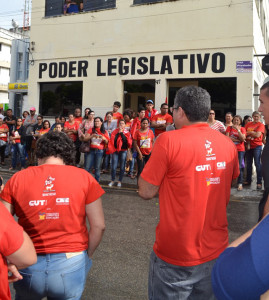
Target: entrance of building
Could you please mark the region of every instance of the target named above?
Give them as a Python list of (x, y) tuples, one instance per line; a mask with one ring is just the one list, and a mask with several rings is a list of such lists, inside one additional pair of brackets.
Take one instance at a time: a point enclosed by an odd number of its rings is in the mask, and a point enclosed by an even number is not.
[(174, 103), (174, 98), (177, 91), (182, 87), (189, 85), (193, 85), (201, 87), (207, 90), (211, 97), (211, 108), (215, 111), (217, 120), (224, 121), (225, 115), (228, 112), (236, 113), (236, 78), (202, 78), (204, 79), (198, 78), (200, 79), (195, 79), (189, 80), (185, 79), (179, 80), (178, 79), (174, 80), (168, 80), (168, 86), (169, 96), (168, 103), (169, 107), (172, 107)]
[(147, 100), (152, 99), (154, 102), (155, 94), (155, 80), (131, 80), (129, 81), (125, 81), (124, 84), (124, 110), (128, 108), (136, 112), (138, 111), (139, 107), (143, 106), (144, 108)]

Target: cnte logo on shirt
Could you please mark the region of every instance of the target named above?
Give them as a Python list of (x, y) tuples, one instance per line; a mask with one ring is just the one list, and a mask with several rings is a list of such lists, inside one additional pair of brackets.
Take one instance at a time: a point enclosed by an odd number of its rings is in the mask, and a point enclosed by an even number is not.
[(47, 200), (33, 200), (29, 201), (29, 206), (40, 206), (38, 205), (42, 206), (47, 205)]
[(209, 164), (205, 164), (207, 165), (200, 165), (196, 166), (196, 171), (200, 172), (199, 171), (211, 170), (211, 165)]

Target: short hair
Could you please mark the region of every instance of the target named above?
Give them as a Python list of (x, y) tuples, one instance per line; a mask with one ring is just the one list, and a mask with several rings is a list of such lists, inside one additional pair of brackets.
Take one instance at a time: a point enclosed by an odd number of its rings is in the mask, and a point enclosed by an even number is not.
[(123, 112), (123, 116), (128, 115), (130, 119), (132, 118), (132, 114), (130, 110), (126, 110)]
[(58, 157), (62, 159), (66, 165), (74, 165), (75, 161), (75, 148), (74, 143), (65, 133), (53, 131), (49, 131), (48, 133), (40, 137), (37, 142), (36, 157), (40, 159), (44, 158), (53, 157)]
[(233, 118), (233, 113), (231, 112), (227, 112), (226, 111), (225, 116), (228, 114), (230, 114)]
[(63, 128), (63, 127), (62, 123), (57, 123), (56, 122), (55, 127), (59, 125)]
[(166, 103), (162, 103), (161, 106), (161, 108), (166, 105), (167, 106), (169, 105)]
[(185, 113), (187, 117), (190, 122), (206, 122), (211, 108), (211, 101), (209, 93), (204, 89), (200, 87), (194, 86), (186, 86), (177, 91), (174, 101), (174, 107), (177, 108), (181, 107)]
[(45, 130), (44, 125), (46, 122), (50, 125), (49, 126), (50, 129), (51, 125), (49, 121), (50, 120), (44, 120), (42, 126), (43, 130), (44, 128)]
[(261, 116), (260, 112), (256, 111), (255, 110), (252, 114), (252, 118), (254, 115), (258, 115)]
[(39, 118), (43, 119), (43, 116), (42, 115), (38, 115), (37, 118)]
[(113, 112), (111, 111), (106, 112), (106, 116), (105, 114), (106, 118), (109, 114), (112, 116), (113, 116)]
[(141, 123), (145, 121), (146, 120), (149, 124), (149, 119), (145, 117), (145, 119), (144, 117), (141, 121)]
[(13, 110), (10, 108), (6, 110), (6, 112), (11, 111)]
[(58, 115), (56, 116), (55, 117), (55, 121), (57, 118), (61, 119), (61, 117), (62, 116)]
[(124, 122), (126, 124), (125, 120), (124, 119), (120, 119), (119, 122), (120, 124), (120, 122)]
[(144, 110), (145, 111), (146, 110), (145, 107), (141, 106), (138, 108), (138, 113), (139, 113)]
[(267, 89), (266, 94), (269, 98), (269, 81), (265, 82), (267, 83), (264, 83), (260, 89), (260, 91), (266, 89)]
[(120, 108), (121, 107), (121, 103), (119, 101), (115, 101), (113, 105), (118, 106)]
[(242, 117), (240, 115), (236, 115), (233, 117), (233, 121), (236, 117), (237, 118), (240, 120), (240, 126), (243, 122)]

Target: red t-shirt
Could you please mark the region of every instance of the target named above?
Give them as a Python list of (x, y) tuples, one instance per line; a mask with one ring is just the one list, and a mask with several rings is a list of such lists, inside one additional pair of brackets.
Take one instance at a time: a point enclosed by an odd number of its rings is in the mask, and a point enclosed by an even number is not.
[(152, 110), (150, 113), (147, 109), (145, 112), (145, 116), (150, 122), (150, 124), (154, 116), (158, 114), (158, 111), (156, 109), (152, 109)]
[(226, 209), (230, 196), (230, 191), (232, 178), (237, 178), (239, 174), (238, 154), (235, 146), (229, 138), (212, 129), (205, 123), (197, 123), (180, 129), (163, 133), (157, 138), (152, 151), (150, 159), (147, 163), (141, 175), (143, 179), (155, 186), (160, 186), (159, 193), (160, 220), (156, 230), (156, 239), (153, 249), (158, 257), (171, 264), (183, 266), (194, 266), (215, 259), (228, 245), (228, 228)]
[(2, 124), (0, 127), (0, 139), (6, 142), (7, 142), (7, 133), (9, 132), (3, 132), (3, 130), (8, 129), (9, 129), (7, 125), (6, 124)]
[(10, 214), (0, 201), (0, 300), (7, 300), (11, 299), (11, 297), (8, 280), (8, 273), (7, 262), (5, 257), (10, 255), (17, 251), (21, 247), (23, 243), (23, 231), (22, 227), (18, 225)]
[(18, 131), (18, 129), (21, 127), (16, 127), (16, 131), (12, 132), (13, 137), (15, 137), (15, 141), (14, 139), (15, 143), (21, 143), (21, 138), (17, 136), (21, 136), (20, 135)]
[[(236, 146), (238, 152), (243, 151), (245, 151), (244, 141), (241, 142), (239, 139), (239, 136), (238, 131), (231, 126), (229, 126), (228, 128), (227, 126), (226, 133), (229, 133), (229, 137), (232, 137), (239, 140), (237, 142), (233, 141), (233, 142)], [(246, 133), (246, 131), (244, 127), (241, 127), (240, 129), (241, 133), (245, 135)]]
[(83, 120), (83, 118), (81, 117), (76, 117), (74, 118), (75, 122), (78, 122), (76, 123), (81, 124)]
[[(100, 149), (100, 150), (104, 149), (107, 145), (102, 139), (103, 138), (99, 137), (97, 138), (92, 138), (90, 141), (90, 148), (96, 149)], [(108, 141), (109, 143), (110, 138), (108, 133), (106, 130), (105, 133), (103, 133), (99, 130), (101, 129), (96, 128), (95, 130), (95, 132), (93, 128), (91, 128), (86, 132), (91, 135), (91, 134), (95, 133), (99, 135), (100, 136), (104, 136)]]
[(248, 122), (245, 126), (246, 132), (252, 132), (252, 131), (256, 132), (260, 132), (262, 133), (260, 137), (258, 138), (252, 138), (254, 137), (248, 138), (247, 136), (247, 141), (250, 141), (250, 148), (252, 149), (258, 147), (256, 146), (260, 146), (264, 143), (262, 143), (263, 135), (265, 131), (265, 125), (260, 122), (256, 123), (252, 122)]
[(134, 140), (137, 140), (137, 144), (140, 150), (143, 155), (148, 155), (151, 153), (152, 149), (152, 143), (154, 139), (154, 136), (153, 131), (149, 129), (149, 130), (143, 133), (139, 130), (136, 131), (134, 135)]
[(141, 127), (141, 120), (137, 117), (133, 120), (130, 131), (132, 137), (134, 137), (136, 131), (140, 129)]
[[(75, 123), (71, 125), (67, 120), (64, 125), (64, 129), (72, 129), (78, 131), (79, 127), (79, 124), (77, 122), (73, 122)], [(73, 134), (68, 134), (69, 138), (70, 138), (75, 142), (77, 138), (77, 135), (79, 134), (75, 134), (71, 133)]]
[(0, 196), (5, 201), (12, 204), (18, 217), (18, 222), (28, 234), (33, 242), (37, 253), (41, 254), (85, 251), (88, 247), (88, 232), (85, 221), (86, 219), (85, 206), (93, 202), (99, 198), (104, 194), (103, 190), (94, 178), (87, 171), (72, 166), (62, 165), (43, 165), (26, 169), (13, 175), (6, 184)]
[(39, 132), (40, 135), (44, 135), (45, 133), (49, 132), (50, 128), (45, 129), (41, 128)]
[(128, 122), (126, 122), (125, 125), (125, 129), (129, 131), (130, 132), (132, 124), (132, 121)]
[[(158, 124), (165, 124), (169, 123), (171, 124), (173, 123), (173, 119), (172, 116), (167, 113), (167, 114), (164, 115), (160, 114), (155, 115), (152, 119), (152, 121), (156, 122)], [(167, 130), (161, 130), (157, 128), (155, 128), (155, 135), (156, 137), (160, 134), (166, 131)]]

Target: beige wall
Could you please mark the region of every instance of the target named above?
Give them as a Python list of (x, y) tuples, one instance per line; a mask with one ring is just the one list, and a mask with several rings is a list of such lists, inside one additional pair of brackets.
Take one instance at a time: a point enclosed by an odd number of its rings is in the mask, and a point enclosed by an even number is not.
[[(156, 108), (164, 101), (167, 95), (167, 79), (185, 79), (233, 77), (237, 77), (237, 110), (242, 112), (253, 109), (253, 73), (236, 73), (236, 61), (252, 61), (254, 44), (253, 29), (253, 18), (254, 2), (249, 2), (222, 0), (183, 0), (158, 3), (151, 5), (132, 5), (132, 0), (118, 1), (116, 9), (47, 18), (44, 17), (45, 0), (35, 0), (33, 3), (31, 41), (35, 41), (35, 49), (33, 53), (35, 64), (30, 67), (29, 90), (29, 101), (34, 105), (38, 106), (39, 92), (38, 82), (83, 80), (83, 107), (90, 106), (101, 112), (108, 110), (114, 100), (124, 101), (123, 84), (124, 80), (135, 80), (148, 79), (161, 80), (155, 87)], [(171, 58), (175, 55), (188, 55), (183, 64), (183, 74), (177, 74), (177, 60), (171, 59), (172, 74), (149, 74), (139, 75), (137, 71), (133, 74), (119, 75), (117, 66), (115, 76), (97, 76), (97, 59), (101, 60), (102, 71), (107, 73), (107, 67), (108, 59), (115, 58), (118, 62), (120, 58), (147, 57), (154, 56), (156, 70), (160, 70), (164, 54)], [(44, 63), (78, 61), (82, 60), (88, 61), (87, 77), (61, 78), (49, 78), (48, 72), (43, 72), (42, 79), (38, 78), (39, 64)], [(217, 74), (211, 70), (212, 55), (219, 52), (225, 55), (225, 71)], [(207, 71), (203, 74), (197, 70), (197, 54), (204, 58), (205, 52), (210, 54)], [(190, 73), (190, 56), (195, 54), (196, 68), (195, 73)]]

